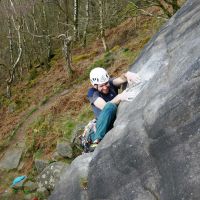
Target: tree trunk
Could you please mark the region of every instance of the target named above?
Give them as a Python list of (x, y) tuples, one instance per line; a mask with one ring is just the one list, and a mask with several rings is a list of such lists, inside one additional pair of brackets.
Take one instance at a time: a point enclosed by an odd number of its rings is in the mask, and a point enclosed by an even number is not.
[(74, 41), (77, 41), (78, 39), (78, 23), (79, 19), (78, 21), (79, 17), (78, 19), (79, 7), (79, 0), (74, 0)]
[(49, 26), (46, 14), (46, 11), (44, 1), (43, 2), (43, 8), (42, 6), (43, 10), (42, 8), (43, 12), (43, 16), (45, 24), (45, 28), (43, 32), (44, 32), (44, 35), (46, 35), (45, 40), (46, 40), (45, 42), (47, 46), (47, 59), (45, 59), (46, 61), (46, 65), (49, 66), (50, 58), (51, 60), (52, 51), (52, 47), (51, 40), (49, 32)]
[(65, 14), (65, 21), (67, 25), (66, 27), (65, 25), (65, 30), (66, 34), (68, 30), (69, 16), (69, 0), (64, 0)]
[(104, 23), (104, 19), (103, 4), (103, 0), (99, 0), (99, 8), (100, 22), (100, 29), (101, 37), (104, 49), (106, 50), (104, 51), (108, 51), (109, 50), (107, 45), (105, 37)]
[(69, 77), (71, 78), (73, 73), (72, 66), (71, 51), (71, 47), (72, 37), (69, 36), (68, 38), (66, 35), (67, 34), (62, 34), (57, 37), (61, 39), (62, 37), (63, 43), (63, 48), (62, 48), (64, 56), (66, 63), (66, 64), (65, 68)]
[(8, 25), (9, 33), (9, 43), (10, 57), (10, 63), (12, 66), (13, 62), (13, 37), (11, 29), (11, 21), (9, 17), (8, 22), (9, 27)]
[(41, 48), (38, 44), (38, 46), (36, 49), (35, 44), (37, 41), (35, 38), (35, 34), (39, 33), (38, 32), (38, 25), (36, 21), (35, 5), (33, 5), (32, 13), (33, 25), (33, 30), (32, 41), (31, 39), (32, 43), (32, 47), (36, 57), (36, 61), (39, 63), (41, 62), (39, 57), (40, 55), (37, 50), (39, 49), (39, 53)]
[(90, 1), (88, 0), (86, 0), (85, 8), (86, 16), (85, 24), (83, 36), (83, 46), (86, 47), (87, 33), (89, 21), (89, 5)]
[[(21, 37), (20, 28), (21, 28), (19, 24), (17, 24), (13, 15), (12, 14), (12, 18), (11, 16), (13, 23), (14, 27), (17, 32), (18, 40), (18, 55), (16, 59), (16, 60), (12, 66), (10, 70), (10, 76), (8, 80), (7, 78), (7, 97), (10, 98), (11, 96), (11, 85), (14, 79), (16, 69), (18, 65), (22, 55), (22, 48)], [(11, 7), (13, 11), (13, 13), (17, 14), (16, 13), (13, 2), (11, 1), (13, 0), (10, 0)]]

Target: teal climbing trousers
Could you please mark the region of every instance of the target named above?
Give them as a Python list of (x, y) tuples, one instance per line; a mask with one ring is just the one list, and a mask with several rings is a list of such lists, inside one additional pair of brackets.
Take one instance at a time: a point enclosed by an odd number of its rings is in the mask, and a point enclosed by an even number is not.
[(96, 132), (93, 131), (90, 135), (90, 138), (92, 141), (93, 142), (98, 139), (98, 140), (102, 140), (106, 133), (113, 128), (113, 124), (116, 118), (117, 106), (115, 104), (108, 102), (104, 107), (100, 114), (98, 119), (96, 123)]

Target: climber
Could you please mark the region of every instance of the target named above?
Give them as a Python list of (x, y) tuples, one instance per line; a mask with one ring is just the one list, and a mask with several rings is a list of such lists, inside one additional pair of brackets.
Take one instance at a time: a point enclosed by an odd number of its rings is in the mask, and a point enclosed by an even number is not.
[(118, 94), (118, 90), (124, 83), (133, 84), (133, 83), (137, 84), (140, 82), (140, 78), (138, 74), (129, 71), (121, 75), (120, 77), (112, 79), (109, 76), (107, 72), (104, 68), (97, 67), (93, 69), (90, 73), (90, 80), (93, 87), (88, 90), (87, 96), (89, 100), (96, 118), (96, 123), (93, 124), (93, 131), (87, 136), (87, 140), (91, 140), (92, 145), (90, 146), (95, 148), (98, 143), (102, 140), (105, 135), (113, 126), (116, 117), (117, 105), (122, 101), (129, 101), (133, 99), (134, 94), (125, 90), (120, 94)]

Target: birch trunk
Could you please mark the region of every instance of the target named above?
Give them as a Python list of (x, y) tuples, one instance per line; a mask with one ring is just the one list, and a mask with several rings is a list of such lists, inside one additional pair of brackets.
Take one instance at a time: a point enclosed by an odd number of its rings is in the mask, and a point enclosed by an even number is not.
[(89, 22), (89, 5), (90, 1), (88, 0), (86, 0), (85, 8), (86, 16), (85, 24), (83, 36), (83, 46), (86, 47), (87, 34)]
[(78, 20), (79, 6), (79, 1), (78, 0), (74, 0), (74, 41), (77, 41), (78, 39)]
[(100, 22), (100, 29), (101, 37), (103, 45), (105, 51), (108, 51), (109, 50), (107, 45), (105, 37), (104, 23), (104, 19), (103, 4), (103, 0), (99, 0), (99, 8)]
[(9, 33), (9, 44), (10, 58), (10, 63), (12, 66), (13, 62), (13, 37), (11, 27), (11, 21), (9, 17), (8, 22), (9, 27), (8, 25)]
[[(7, 97), (10, 98), (12, 94), (11, 93), (11, 85), (14, 79), (16, 69), (20, 61), (22, 54), (22, 48), (21, 37), (20, 28), (21, 28), (19, 24), (16, 23), (15, 19), (13, 14), (12, 13), (12, 18), (11, 16), (13, 23), (13, 25), (17, 33), (18, 39), (18, 55), (10, 70), (10, 76), (8, 80), (7, 78)], [(10, 0), (11, 7), (13, 12), (14, 13), (16, 14), (15, 8), (13, 3), (12, 0)]]
[(62, 34), (58, 36), (58, 38), (63, 40), (63, 48), (62, 48), (64, 56), (66, 63), (65, 68), (69, 77), (71, 78), (73, 73), (72, 66), (71, 51), (71, 47), (72, 37), (67, 37), (66, 34)]

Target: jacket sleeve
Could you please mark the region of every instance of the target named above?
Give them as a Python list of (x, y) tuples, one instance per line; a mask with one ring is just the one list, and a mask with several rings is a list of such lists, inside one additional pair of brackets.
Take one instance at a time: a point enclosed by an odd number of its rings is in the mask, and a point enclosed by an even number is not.
[(96, 100), (99, 96), (100, 98), (100, 95), (98, 91), (93, 88), (90, 88), (88, 91), (87, 97), (91, 105), (92, 104), (96, 101)]

